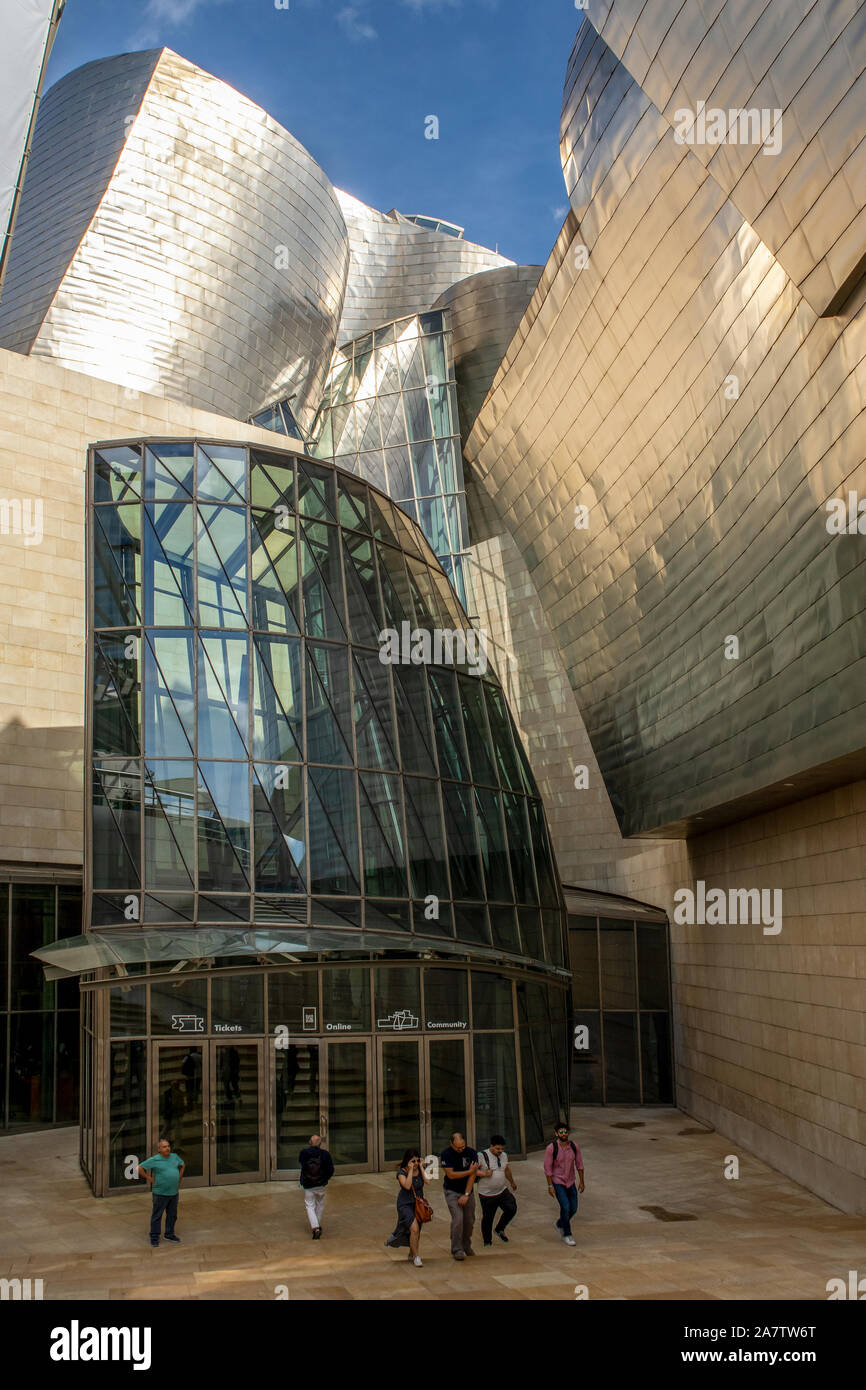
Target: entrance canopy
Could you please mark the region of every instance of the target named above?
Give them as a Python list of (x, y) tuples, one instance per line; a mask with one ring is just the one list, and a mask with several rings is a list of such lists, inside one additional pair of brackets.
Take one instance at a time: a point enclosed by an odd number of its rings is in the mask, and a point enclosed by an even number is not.
[(502, 964), (523, 965), (567, 981), (570, 974), (562, 969), (541, 966), (539, 962), (483, 945), (469, 945), (451, 938), (367, 931), (360, 929), (309, 928), (288, 926), (242, 929), (210, 927), (102, 930), (58, 941), (30, 953), (43, 964), (46, 980), (61, 979), (116, 965), (170, 963), (230, 956), (270, 957), (294, 960), (349, 952), (353, 954), (386, 951), (421, 957), (427, 953), (477, 958)]

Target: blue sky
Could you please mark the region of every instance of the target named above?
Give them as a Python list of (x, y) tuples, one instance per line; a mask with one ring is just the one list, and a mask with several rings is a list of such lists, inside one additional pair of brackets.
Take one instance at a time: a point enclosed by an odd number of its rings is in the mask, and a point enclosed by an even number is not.
[[(166, 45), (248, 95), (295, 135), (321, 165), (333, 183), (378, 208), (434, 214), (466, 226), (466, 236), (523, 263), (545, 262), (568, 209), (558, 153), (559, 114), (566, 64), (580, 18), (572, 0), (290, 0), (286, 10), (270, 0), (68, 0), (46, 77), (48, 84), (86, 61), (124, 51)], [(425, 139), (425, 118), (433, 114), (439, 118), (439, 141)]]

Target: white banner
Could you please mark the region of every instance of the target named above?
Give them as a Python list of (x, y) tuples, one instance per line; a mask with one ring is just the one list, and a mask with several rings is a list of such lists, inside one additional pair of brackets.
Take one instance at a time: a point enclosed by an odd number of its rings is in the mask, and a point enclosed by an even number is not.
[(52, 0), (0, 0), (0, 257), (5, 245), (33, 109), (39, 85), (54, 4)]

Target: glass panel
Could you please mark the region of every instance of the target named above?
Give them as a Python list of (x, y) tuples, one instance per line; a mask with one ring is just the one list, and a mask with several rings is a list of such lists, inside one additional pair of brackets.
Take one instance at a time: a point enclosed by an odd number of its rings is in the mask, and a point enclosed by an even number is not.
[(359, 858), (358, 854), (357, 811), (354, 773), (349, 770), (312, 768), (308, 772), (309, 801), (310, 885), (312, 893), (337, 893), (350, 894), (359, 892), (358, 873)]
[(141, 573), (141, 508), (137, 503), (132, 505), (98, 507), (93, 510), (94, 577), (94, 628), (134, 627), (140, 620), (139, 608)]
[(509, 1029), (513, 1028), (512, 985), (511, 980), (495, 973), (471, 971), (472, 988), (473, 1026), (475, 1030), (488, 1029)]
[(523, 953), (536, 960), (544, 960), (544, 949), (540, 914), (539, 910), (533, 907), (520, 907), (518, 913)]
[(348, 673), (348, 649), (307, 642), (307, 755), (310, 762), (344, 765), (352, 765), (352, 712)]
[[(170, 1033), (204, 1033), (207, 1029), (206, 979), (174, 976), (156, 981), (150, 985), (150, 1032), (156, 1035)], [(199, 1088), (201, 1078), (199, 1070)]]
[(204, 1173), (203, 1113), (203, 1045), (190, 1045), (183, 1047), (159, 1047), (158, 1052), (157, 1099), (158, 1133), (155, 1137), (154, 1150), (158, 1150), (158, 1141), (167, 1137), (173, 1149), (185, 1162), (184, 1178), (202, 1177)]
[(398, 765), (390, 680), (387, 668), (373, 655), (357, 651), (354, 654), (354, 720), (358, 765), (375, 769), (396, 769)]
[(190, 761), (168, 761), (154, 760), (145, 765), (144, 828), (145, 840), (144, 863), (146, 886), (153, 889), (192, 888), (195, 859), (195, 791), (194, 764)]
[(408, 857), (413, 886), (413, 896), (420, 898), (431, 896), (447, 900), (450, 896), (447, 863), (445, 853), (439, 799), (439, 783), (405, 776), (403, 782), (408, 843)]
[(276, 1027), (285, 1027), (291, 1032), (319, 1032), (318, 970), (299, 970), (272, 974), (268, 978), (268, 989), (269, 1029), (272, 1036)]
[[(370, 531), (369, 503), (367, 490), (363, 481), (337, 474), (339, 515), (342, 526), (366, 532)], [(344, 544), (348, 538), (344, 537)]]
[[(570, 916), (568, 920), (568, 932), (572, 981), (572, 997), (575, 1008), (584, 1009), (599, 1009), (599, 950), (595, 918), (582, 919)], [(576, 927), (576, 922), (585, 921), (587, 926)]]
[(487, 918), (487, 911), (485, 907), (461, 903), (454, 903), (452, 907), (454, 919), (456, 936), (461, 940), (477, 943), (489, 944), (491, 939)]
[(671, 1017), (666, 1011), (640, 1014), (643, 1103), (673, 1104), (673, 1077), (671, 1039)]
[(178, 497), (191, 497), (194, 489), (194, 457), (192, 442), (164, 442), (145, 449), (145, 496), (167, 500)]
[(277, 637), (255, 636), (253, 640), (254, 681), (253, 740), (254, 757), (275, 762), (300, 760), (302, 756), (302, 649), (299, 639)]
[(479, 1147), (489, 1143), (492, 1134), (502, 1134), (506, 1139), (506, 1149), (519, 1150), (521, 1146), (519, 1112), (518, 1085), (513, 1034), (481, 1034), (474, 1037), (475, 1082), (475, 1131)]
[(295, 512), (294, 466), (291, 458), (283, 454), (277, 454), (259, 450), (252, 450), (251, 455), (250, 490), (252, 508), (271, 510), (279, 508)]
[(635, 936), (633, 923), (601, 918), (600, 925), (601, 969), (602, 983), (602, 1002), (605, 1010), (634, 1009), (636, 1005), (635, 974)]
[(408, 885), (399, 778), (385, 774), (363, 773), (359, 779), (361, 796), (360, 800), (362, 855), (364, 890), (367, 894), (404, 898), (408, 896)]
[(246, 497), (246, 451), (242, 448), (210, 443), (198, 449), (197, 474), (197, 492), (200, 500), (215, 502), (243, 502)]
[(487, 887), (488, 898), (492, 900), (509, 901), (513, 900), (509, 861), (501, 802), (498, 792), (482, 788), (476, 788), (474, 793), (481, 852)]
[(418, 1041), (383, 1041), (381, 1045), (381, 1075), (380, 1080), (382, 1143), (382, 1160), (387, 1163), (398, 1163), (408, 1147), (420, 1145), (420, 1045)]
[(203, 632), (199, 635), (198, 690), (198, 754), (200, 758), (242, 758), (246, 756), (249, 733), (249, 648), (247, 635), (229, 635)]
[(240, 891), (249, 887), (250, 847), (250, 769), (247, 763), (200, 762), (198, 800), (198, 852), (199, 888), (205, 890)]
[[(54, 1004), (54, 984), (46, 981), (41, 962), (30, 955), (32, 951), (53, 942), (55, 938), (55, 890), (53, 885), (12, 884), (11, 949), (11, 1009), (51, 1009)], [(5, 918), (1, 926), (5, 936)]]
[(215, 1048), (216, 1074), (213, 1088), (216, 1105), (216, 1175), (255, 1173), (260, 1169), (259, 1100), (259, 1047), (255, 1044), (217, 1044)]
[(667, 948), (667, 928), (662, 925), (637, 924), (638, 973), (639, 987), (639, 1005), (641, 1009), (667, 1010), (669, 1006), (669, 982)]
[(94, 888), (137, 888), (140, 880), (140, 764), (136, 762), (96, 763), (93, 774), (93, 800), (92, 823), (93, 827), (92, 870)]
[(114, 637), (96, 635), (94, 649), (92, 748), (96, 756), (135, 756), (140, 752), (141, 692), (139, 661), (140, 638), (138, 632)]
[(497, 779), (490, 751), (482, 690), (482, 682), (476, 678), (460, 676), (458, 680), (474, 781), (495, 786)]
[(521, 949), (515, 907), (500, 907), (492, 904), (489, 908), (491, 924), (493, 944), (505, 950), (520, 953)]
[(468, 782), (471, 776), (465, 743), (454, 672), (430, 669), (428, 675), (433, 720), (436, 736), (440, 776)]
[(58, 1123), (79, 1121), (79, 1070), (80, 1028), (79, 1013), (76, 1009), (60, 1011), (56, 1015), (57, 1031), (56, 1105), (55, 1120)]
[(433, 744), (428, 712), (426, 682), (423, 670), (416, 667), (392, 666), (401, 758), (403, 770), (429, 776), (434, 775), (436, 770), (432, 752)]
[(298, 767), (256, 763), (254, 770), (253, 800), (255, 823), (255, 892), (300, 892), (304, 890), (303, 866), (305, 855), (304, 805), (303, 798), (303, 770)]
[(378, 544), (377, 549), (385, 617), (385, 625), (399, 631), (402, 622), (407, 621), (414, 626), (415, 616), (402, 553), (386, 545)]
[(559, 908), (543, 909), (541, 914), (548, 962), (558, 966), (565, 966), (567, 950), (566, 935), (567, 914)]
[(316, 522), (305, 522), (301, 528), (302, 545), (303, 601), (305, 630), (309, 636), (345, 641), (345, 615), (340, 554), (339, 532), (336, 527)]
[(214, 976), (211, 982), (211, 1032), (258, 1033), (264, 1032), (264, 978), (262, 974)]
[(377, 1030), (389, 1032), (416, 1031), (421, 1025), (420, 982), (418, 969), (413, 965), (401, 968), (381, 968), (374, 970), (374, 1014)]
[(452, 888), (453, 895), (468, 899), (483, 899), (484, 891), (480, 859), (476, 837), (474, 809), (471, 787), (443, 781), (442, 791)]
[(541, 1104), (535, 1069), (535, 1059), (529, 1029), (521, 1025), (519, 1035), (525, 1140), (527, 1149), (541, 1145), (548, 1136), (541, 1110)]
[(525, 798), (508, 792), (503, 792), (502, 796), (505, 813), (507, 841), (510, 855), (513, 882), (517, 902), (537, 903), (537, 896), (525, 809)]
[(440, 1153), (449, 1145), (451, 1136), (455, 1131), (466, 1135), (468, 1118), (466, 1104), (466, 1045), (462, 1039), (433, 1038), (427, 1042), (428, 1052), (427, 1101), (430, 1113), (431, 1137), (431, 1152)]
[(549, 908), (558, 906), (560, 899), (555, 867), (540, 800), (528, 798), (527, 805), (533, 845), (539, 898), (542, 906)]
[(145, 1041), (111, 1043), (108, 1084), (110, 1117), (109, 1122), (109, 1187), (116, 1188), (145, 1184), (146, 1179), (135, 1177), (128, 1180), (125, 1176), (128, 1155), (142, 1162), (148, 1155), (146, 1145), (146, 1099), (147, 1095), (146, 1064), (147, 1045)]
[(247, 618), (247, 528), (245, 511), (238, 507), (209, 505), (199, 505), (198, 510), (197, 535), (197, 585), (198, 619), (201, 627), (234, 628), (246, 626)]
[[(281, 1170), (297, 1170), (299, 1152), (309, 1144), (310, 1136), (321, 1131), (320, 1074), (320, 1044), (299, 1042), (275, 1048), (275, 1065), (276, 1169)], [(309, 978), (316, 979), (314, 972)]]
[(353, 641), (370, 646), (378, 646), (379, 634), (383, 626), (382, 606), (379, 595), (372, 539), (366, 535), (344, 532), (343, 537), (349, 620)]
[[(61, 940), (80, 935), (83, 929), (82, 914), (82, 889), (78, 886), (59, 886), (58, 891), (58, 916), (57, 939)], [(57, 1009), (74, 1009), (78, 1012), (81, 1000), (78, 977), (55, 982)], [(0, 1009), (4, 1006), (6, 988), (5, 973), (5, 895), (0, 891), (0, 974), (3, 978), (0, 984)]]
[(355, 967), (334, 967), (323, 970), (323, 1020), (326, 1031), (335, 1030), (370, 1031), (371, 1014), (370, 1009), (370, 979), (369, 970)]
[(336, 476), (333, 470), (298, 459), (298, 510), (302, 516), (315, 520), (321, 519), (333, 521), (337, 520)]
[(51, 1124), (53, 1120), (54, 1097), (53, 1074), (54, 1067), (55, 1017), (53, 1011), (10, 1014), (9, 1091), (8, 1121), (10, 1126)]
[[(9, 1008), (8, 993), (9, 916), (9, 903), (10, 885), (6, 883), (0, 883), (0, 1011), (5, 1011)], [(3, 1102), (0, 1098), (0, 1124), (2, 1124)], [(0, 1037), (3, 1037), (3, 1025), (0, 1019)], [(0, 1092), (0, 1097), (5, 1096), (5, 1089)]]
[(173, 503), (146, 503), (144, 510), (144, 620), (146, 624), (156, 626), (192, 626), (194, 583), (193, 556), (193, 506)]
[(117, 502), (130, 501), (142, 494), (142, 470), (140, 449), (129, 446), (121, 446), (116, 448), (97, 451), (93, 453), (94, 493), (95, 502)]
[(296, 634), (299, 630), (299, 596), (298, 559), (294, 517), (284, 512), (252, 512), (251, 520), (252, 627), (274, 633)]
[(468, 999), (468, 981), (466, 971), (442, 968), (431, 968), (424, 971), (424, 1011), (425, 1027), (458, 1030), (468, 1030), (469, 1024)]
[(524, 790), (524, 782), (520, 773), (520, 765), (512, 737), (512, 725), (507, 713), (503, 695), (497, 688), (486, 682), (483, 682), (494, 751), (502, 787), (513, 791)]
[(177, 632), (148, 633), (144, 653), (144, 726), (145, 748), (149, 756), (166, 757), (192, 756), (194, 748), (194, 638), (191, 633)]
[[(580, 1010), (574, 1013), (574, 1030), (572, 1042), (572, 1075), (571, 1104), (602, 1104), (604, 1100), (600, 1016), (598, 1012)], [(587, 1033), (580, 1032), (585, 1028)]]
[(366, 1043), (350, 1043), (328, 1044), (328, 1126), (327, 1145), (336, 1166), (366, 1164), (369, 1160)]
[(113, 986), (110, 991), (110, 1031), (112, 1036), (143, 1036), (147, 1034), (147, 1002), (145, 985), (124, 984)]
[(635, 1014), (604, 1012), (603, 1017), (605, 1069), (605, 1098), (607, 1104), (640, 1103), (640, 1082), (638, 1070), (637, 1037), (637, 1022)]

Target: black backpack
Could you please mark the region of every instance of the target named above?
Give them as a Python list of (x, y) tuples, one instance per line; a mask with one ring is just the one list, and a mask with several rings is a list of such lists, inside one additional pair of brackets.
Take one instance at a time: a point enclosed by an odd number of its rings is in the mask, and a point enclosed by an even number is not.
[(316, 1180), (320, 1178), (322, 1173), (322, 1162), (321, 1155), (317, 1153), (310, 1156), (305, 1160), (302, 1171), (304, 1178)]
[[(558, 1154), (558, 1142), (555, 1138), (552, 1145), (552, 1159), (555, 1164)], [(575, 1158), (575, 1162), (577, 1159), (577, 1148), (573, 1141), (568, 1141)]]

